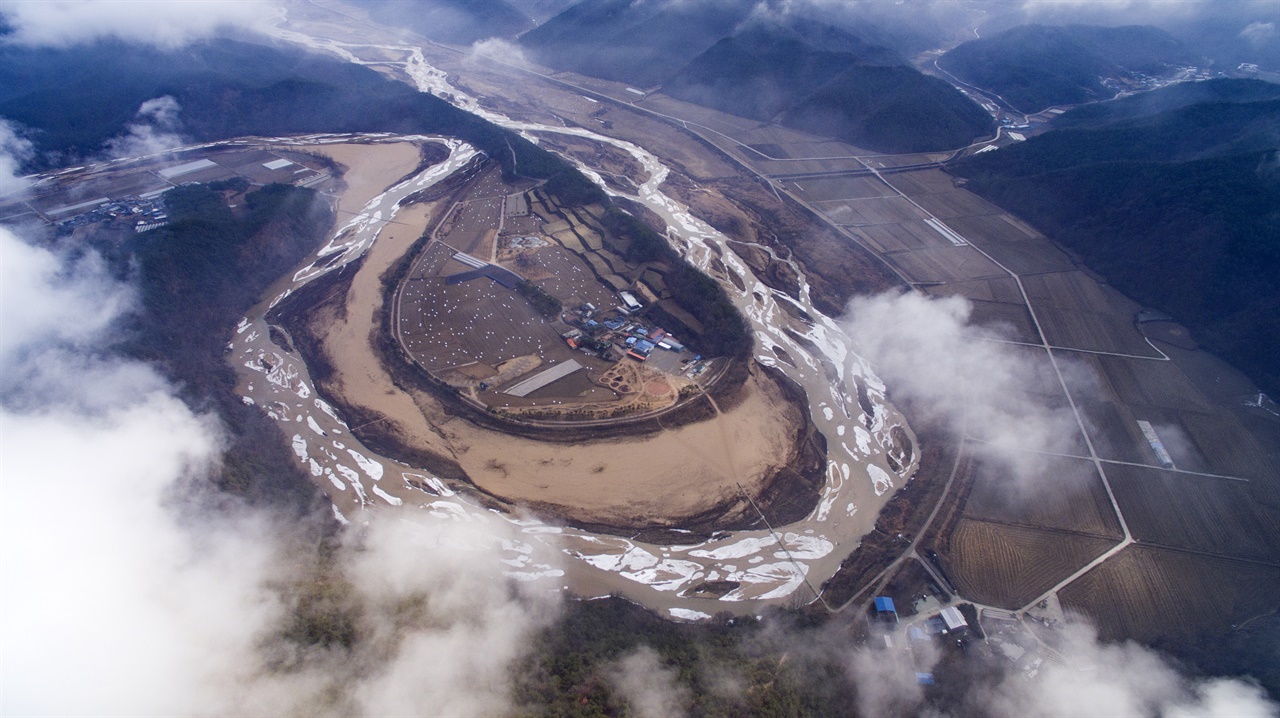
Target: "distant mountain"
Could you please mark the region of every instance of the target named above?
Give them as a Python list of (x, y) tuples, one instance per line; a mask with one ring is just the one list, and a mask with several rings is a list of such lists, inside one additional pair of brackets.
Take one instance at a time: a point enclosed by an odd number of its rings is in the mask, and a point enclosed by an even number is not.
[(1125, 120), (1135, 120), (1155, 116), (1161, 113), (1197, 104), (1222, 102), (1247, 103), (1256, 101), (1280, 99), (1280, 84), (1250, 79), (1218, 79), (1213, 81), (1177, 83), (1155, 91), (1139, 93), (1109, 102), (1094, 103), (1075, 108), (1055, 119), (1052, 126), (1059, 129), (1080, 126), (1099, 126)]
[(842, 72), (782, 117), (782, 124), (815, 134), (835, 137), (861, 147), (886, 152), (926, 152), (962, 147), (994, 130), (994, 121), (984, 110), (949, 84), (939, 79), (926, 76), (909, 67), (854, 66)]
[(533, 26), (533, 20), (506, 0), (433, 0), (429, 2), (406, 2), (402, 0), (348, 0), (353, 4), (367, 11), (372, 19), (382, 24), (403, 27), (441, 43), (466, 45), (491, 37), (511, 37)]
[(841, 72), (856, 65), (900, 65), (902, 60), (886, 48), (866, 45), (854, 38), (829, 28), (755, 23), (752, 27), (721, 40), (698, 56), (662, 85), (662, 92), (673, 97), (745, 117), (768, 121), (793, 108)]
[(898, 53), (825, 23), (794, 14), (760, 17), (749, 16), (748, 3), (713, 0), (706, 2), (634, 2), (619, 0), (585, 0), (520, 39), (540, 63), (646, 87), (658, 87), (672, 97), (763, 122), (772, 121), (880, 151), (899, 152), (939, 150), (963, 146), (994, 129), (991, 119), (980, 107), (944, 82), (927, 77), (906, 65)]
[(754, 5), (738, 0), (583, 0), (520, 37), (519, 42), (534, 61), (547, 66), (645, 87), (657, 85), (667, 80), (694, 58), (733, 32), (748, 16)]
[(971, 157), (955, 165), (951, 171), (970, 180), (965, 186), (1028, 220), (1073, 250), (1123, 292), (1186, 323), (1206, 346), (1241, 368), (1270, 393), (1280, 392), (1280, 221), (1280, 100), (1276, 86), (1261, 82), (1224, 80), (1182, 85), (1064, 114), (1059, 122), (1068, 126), (1001, 150)]
[(961, 80), (997, 94), (1021, 112), (1034, 112), (1054, 105), (1077, 104), (1115, 97), (1116, 91), (1103, 84), (1103, 79), (1131, 72), (1158, 74), (1175, 64), (1194, 62), (1194, 54), (1164, 31), (1148, 26), (1107, 27), (1084, 25), (1049, 26), (1024, 24), (990, 37), (967, 42), (940, 56), (938, 65)]

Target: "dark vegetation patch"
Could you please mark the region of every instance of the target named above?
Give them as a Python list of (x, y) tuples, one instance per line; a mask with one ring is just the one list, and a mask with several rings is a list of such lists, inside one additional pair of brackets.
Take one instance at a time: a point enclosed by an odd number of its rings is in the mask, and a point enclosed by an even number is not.
[(107, 40), (65, 49), (28, 49), (10, 45), (0, 48), (0, 114), (29, 128), (39, 154), (30, 169), (39, 170), (67, 164), (100, 152), (106, 140), (119, 134), (145, 100), (168, 95), (179, 101), (183, 134), (197, 140), (216, 140), (240, 136), (343, 132), (436, 133), (463, 138), (503, 165), (504, 175), (549, 178), (564, 174), (566, 184), (590, 183), (565, 161), (518, 136), (431, 95), (386, 78), (371, 69), (318, 54), (227, 40), (208, 40), (170, 51)]
[(630, 263), (663, 262), (671, 268), (663, 278), (672, 298), (686, 311), (698, 319), (703, 325), (701, 332), (690, 333), (689, 327), (677, 331), (676, 325), (685, 325), (668, 314), (661, 319), (672, 329), (689, 338), (688, 344), (707, 356), (726, 356), (736, 361), (746, 360), (752, 351), (753, 339), (746, 320), (732, 303), (723, 289), (718, 283), (695, 268), (676, 252), (665, 238), (632, 214), (610, 205), (601, 221), (605, 229), (620, 238), (627, 246), (624, 256)]
[(885, 152), (900, 153), (934, 151), (966, 146), (979, 137), (990, 135), (995, 123), (982, 108), (942, 80), (924, 75), (913, 68), (902, 66), (887, 67), (853, 66), (832, 79), (782, 116), (782, 124), (822, 136), (832, 136), (858, 146)]
[[(970, 180), (966, 187), (1025, 219), (1075, 252), (1119, 290), (1185, 324), (1206, 348), (1237, 365), (1270, 394), (1280, 391), (1280, 372), (1274, 358), (1280, 355), (1280, 275), (1280, 163), (1275, 150), (1280, 132), (1280, 99), (1184, 104), (1186, 93), (1203, 97), (1205, 82), (1186, 89), (1170, 88), (1161, 96), (1141, 102), (1118, 101), (1106, 112), (1091, 111), (1083, 120), (1068, 112), (1070, 129), (1053, 131), (1014, 147), (961, 161), (951, 171)], [(1233, 83), (1222, 87), (1221, 94), (1253, 96), (1270, 92), (1258, 86)], [(1150, 106), (1162, 97), (1177, 108), (1151, 114)]]
[(562, 310), (561, 302), (543, 289), (528, 281), (522, 281), (516, 287), (517, 292), (528, 300), (539, 313), (545, 317), (554, 318), (558, 317)]
[(247, 499), (298, 512), (312, 510), (319, 495), (299, 469), (279, 428), (259, 408), (246, 406), (234, 392), (235, 374), (225, 361), (224, 350), (237, 320), (279, 275), (291, 268), (318, 245), (333, 216), (312, 190), (273, 184), (244, 196), (244, 204), (233, 213), (222, 194), (199, 185), (175, 188), (165, 195), (171, 220), (168, 226), (135, 236), (123, 245), (103, 250), (121, 272), (136, 271), (143, 308), (124, 347), (126, 353), (157, 365), (180, 385), (181, 397), (197, 411), (213, 411), (221, 418), (228, 439), (221, 466), (213, 478), (219, 487)]
[(764, 621), (721, 615), (710, 623), (698, 625), (675, 624), (617, 597), (599, 600), (570, 602), (562, 619), (536, 636), (531, 653), (516, 669), (515, 699), (531, 714), (573, 716), (625, 715), (625, 704), (609, 677), (617, 661), (644, 646), (654, 650), (661, 665), (673, 671), (676, 684), (690, 692), (689, 714), (697, 716), (794, 715), (855, 716), (852, 685), (836, 650), (811, 650), (827, 644), (833, 634), (852, 635), (835, 623), (792, 612), (771, 611)]

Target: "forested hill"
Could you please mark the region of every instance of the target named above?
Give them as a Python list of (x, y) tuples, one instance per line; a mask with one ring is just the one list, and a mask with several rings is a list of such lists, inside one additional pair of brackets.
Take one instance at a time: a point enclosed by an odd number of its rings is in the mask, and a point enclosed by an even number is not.
[(921, 74), (890, 49), (816, 20), (793, 14), (781, 18), (749, 16), (750, 5), (742, 2), (633, 3), (628, 0), (586, 0), (521, 37), (521, 42), (540, 64), (659, 90), (676, 98), (764, 122), (774, 121), (821, 135), (836, 137), (870, 149), (895, 153), (958, 148), (995, 130), (991, 119), (980, 107), (946, 83)]
[(992, 119), (980, 107), (946, 83), (919, 73), (888, 48), (872, 45), (827, 26), (793, 19), (788, 23), (754, 23), (709, 48), (663, 85), (661, 91), (674, 97), (752, 119), (774, 121), (819, 135), (836, 137), (860, 146), (886, 152), (909, 152), (948, 149), (963, 146), (994, 130)]
[(1021, 112), (1035, 112), (1054, 105), (1078, 104), (1115, 97), (1116, 91), (1104, 85), (1102, 79), (1130, 72), (1158, 74), (1179, 63), (1193, 63), (1196, 56), (1163, 30), (1147, 26), (1106, 27), (1085, 25), (1048, 26), (1025, 25), (1012, 28), (996, 35), (963, 43), (937, 59), (939, 66), (964, 81), (999, 95)]
[(886, 48), (866, 45), (831, 28), (821, 37), (829, 42), (821, 43), (806, 39), (806, 34), (793, 27), (758, 23), (753, 26), (721, 40), (693, 60), (662, 85), (662, 92), (674, 97), (746, 117), (766, 121), (793, 107), (840, 72), (855, 65), (900, 65), (902, 59)]
[[(1191, 328), (1204, 345), (1241, 368), (1272, 395), (1280, 391), (1280, 231), (1280, 99), (1221, 100), (1225, 97), (1269, 98), (1273, 91), (1261, 85), (1228, 84), (1213, 88), (1214, 81), (1170, 88), (1145, 99), (1128, 98), (1103, 109), (1082, 108), (1061, 117), (1068, 129), (1055, 130), (1008, 148), (967, 158), (950, 170), (969, 179), (968, 188), (1034, 223), (1040, 230), (1080, 254), (1086, 263), (1136, 300), (1168, 313)], [(1149, 111), (1156, 106), (1175, 107), (1162, 113)], [(1195, 97), (1211, 98), (1212, 102), (1194, 102)]]
[(584, 0), (520, 37), (519, 42), (533, 60), (546, 66), (646, 87), (660, 84), (675, 74), (695, 57), (729, 35), (747, 18), (752, 6), (739, 0), (701, 0), (697, 2), (636, 2), (632, 0)]
[(171, 95), (180, 105), (178, 132), (188, 139), (206, 141), (239, 136), (339, 132), (441, 133), (466, 139), (511, 170), (516, 163), (521, 174), (542, 178), (561, 173), (579, 176), (566, 162), (508, 131), (367, 68), (313, 53), (227, 40), (211, 40), (171, 51), (111, 41), (59, 49), (32, 49), (0, 45), (0, 116), (18, 122), (37, 148), (37, 157), (29, 170), (42, 170), (101, 153), (105, 141), (122, 133), (146, 100)]

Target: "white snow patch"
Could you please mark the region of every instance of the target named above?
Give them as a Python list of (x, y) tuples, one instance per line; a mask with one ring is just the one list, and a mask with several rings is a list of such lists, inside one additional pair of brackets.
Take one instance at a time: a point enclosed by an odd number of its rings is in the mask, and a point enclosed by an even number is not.
[(394, 506), (399, 506), (403, 504), (403, 500), (397, 497), (391, 495), (380, 489), (381, 488), (375, 484), (372, 488), (373, 492), (388, 503)]
[(383, 466), (378, 462), (367, 458), (353, 449), (347, 449), (347, 451), (357, 463), (362, 471), (375, 481), (379, 481), (382, 477), (384, 472)]
[(711, 615), (703, 612), (691, 609), (677, 608), (668, 608), (668, 612), (672, 617), (689, 621), (698, 621), (712, 619)]

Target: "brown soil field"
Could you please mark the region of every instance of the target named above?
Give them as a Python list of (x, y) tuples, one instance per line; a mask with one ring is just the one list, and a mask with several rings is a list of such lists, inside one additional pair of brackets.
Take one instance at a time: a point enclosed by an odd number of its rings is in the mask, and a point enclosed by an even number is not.
[(949, 577), (965, 598), (1010, 610), (1020, 608), (1116, 544), (1113, 540), (1073, 533), (999, 524), (962, 518), (938, 550)]
[(1206, 631), (1225, 631), (1247, 619), (1280, 609), (1280, 568), (1149, 547), (1131, 546), (1058, 592), (1064, 608), (1085, 614), (1096, 624), (1102, 637), (1107, 640), (1128, 639), (1147, 641), (1189, 635)]
[(1139, 305), (1125, 298), (1109, 286), (1100, 283), (1081, 270), (1035, 274), (1023, 278), (1023, 284), (1028, 296), (1037, 308), (1044, 307), (1085, 312), (1126, 314), (1130, 316), (1140, 309)]
[(1090, 368), (1091, 383), (1079, 387), (1079, 380), (1069, 382), (1073, 391), (1104, 400), (1133, 405), (1153, 406), (1170, 409), (1199, 412), (1213, 411), (1212, 405), (1173, 362), (1136, 360), (1121, 357), (1081, 355), (1074, 360)]
[(923, 283), (964, 281), (984, 278), (1004, 276), (1005, 272), (973, 248), (966, 246), (948, 246), (887, 254), (886, 259), (914, 281)]
[[(587, 301), (603, 308), (616, 305), (618, 301), (616, 295), (604, 287), (593, 272), (578, 255), (562, 247), (553, 246), (541, 249), (529, 255), (533, 268), (541, 277), (534, 282), (540, 287), (560, 300), (568, 307), (577, 306)], [(512, 265), (513, 270), (526, 275), (524, 268)]]
[[(905, 194), (914, 198), (928, 194), (941, 193), (950, 193), (956, 189), (955, 180), (949, 175), (938, 169), (924, 169), (916, 171), (895, 173), (891, 177), (890, 182)], [(998, 208), (996, 212), (979, 212), (973, 214), (994, 214), (999, 213)]]
[(1033, 300), (1036, 314), (1048, 342), (1053, 346), (1143, 356), (1159, 357), (1134, 326), (1131, 315), (1111, 313), (1094, 313), (1065, 310), (1037, 305)]
[[(1004, 336), (1011, 340), (1039, 344), (1040, 338), (1030, 314), (1023, 304), (972, 300), (973, 307), (970, 316), (970, 323), (983, 326), (999, 326)], [(941, 294), (943, 290), (937, 291), (930, 287), (929, 294)]]
[(1143, 542), (1271, 562), (1280, 565), (1280, 510), (1260, 504), (1252, 497), (1248, 483), (1202, 477), (1144, 468), (1115, 465), (1107, 467), (1108, 477), (1134, 537)]
[(856, 226), (892, 224), (920, 219), (922, 216), (918, 209), (907, 200), (896, 195), (889, 197), (876, 197), (827, 201), (815, 204), (825, 214), (838, 224)]
[[(928, 212), (939, 219), (948, 220), (952, 218), (1000, 214), (1003, 210), (967, 191), (956, 189), (930, 194), (912, 194), (904, 189), (903, 191)], [(889, 181), (897, 187), (899, 175), (892, 175)]]
[(969, 217), (956, 217), (948, 220), (947, 225), (966, 237), (971, 236), (1000, 241), (1015, 241), (1026, 239), (1042, 238), (1042, 235), (1028, 225), (1005, 213), (994, 215), (980, 215)]
[(951, 243), (934, 229), (921, 220), (913, 220), (886, 225), (861, 227), (851, 230), (857, 235), (864, 238), (873, 246), (884, 252), (896, 252), (901, 251), (952, 247)]
[(967, 238), (1011, 271), (1020, 275), (1028, 275), (1043, 272), (1063, 272), (1076, 269), (1077, 265), (1067, 254), (1047, 239), (1023, 239), (1015, 241), (1002, 241), (976, 236)]
[(813, 179), (801, 179), (790, 183), (796, 188), (801, 198), (810, 202), (877, 197), (898, 197), (897, 193), (883, 182), (874, 176), (859, 176), (855, 177), (828, 177)]
[(1000, 462), (978, 459), (972, 460), (970, 466), (973, 484), (964, 506), (964, 517), (1041, 528), (1058, 529), (1097, 535), (1117, 540), (1123, 537), (1120, 527), (1101, 480), (1093, 463), (1088, 460), (1048, 456), (1034, 457), (1039, 467), (1032, 469), (1039, 478), (1035, 486), (1021, 488), (1007, 466)]
[(1025, 312), (1024, 306), (1014, 278), (1007, 276), (963, 282), (956, 282), (927, 288), (929, 293), (938, 296), (960, 295), (975, 301), (982, 301), (1015, 304)]
[(1099, 457), (1112, 460), (1154, 465), (1158, 465), (1158, 459), (1142, 434), (1129, 407), (1122, 404), (1078, 399), (1077, 404), (1090, 431), (1090, 436)]

